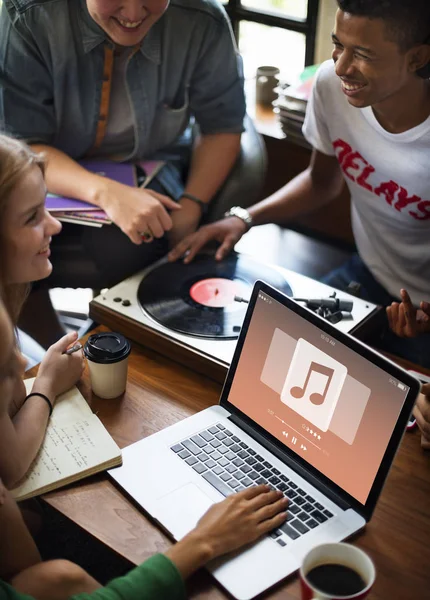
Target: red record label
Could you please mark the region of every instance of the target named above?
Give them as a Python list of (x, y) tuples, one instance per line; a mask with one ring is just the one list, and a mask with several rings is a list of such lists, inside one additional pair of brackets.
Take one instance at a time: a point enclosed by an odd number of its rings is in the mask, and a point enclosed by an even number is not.
[(235, 296), (248, 300), (251, 296), (253, 284), (257, 280), (264, 280), (288, 295), (292, 295), (291, 289), (283, 276), (274, 269), (255, 261), (249, 256), (232, 253), (222, 261), (215, 261), (213, 257), (204, 254), (196, 256), (192, 263), (188, 264), (181, 262), (163, 264), (150, 271), (141, 281), (138, 291), (138, 300), (143, 310), (152, 318), (173, 332), (210, 339), (237, 339), (247, 310), (247, 303), (235, 300)]
[(232, 280), (224, 278), (210, 278), (206, 279), (203, 279), (192, 285), (189, 292), (192, 299), (197, 303), (210, 307), (217, 307), (221, 308), (233, 303), (235, 295), (241, 295), (240, 285), (236, 282)]

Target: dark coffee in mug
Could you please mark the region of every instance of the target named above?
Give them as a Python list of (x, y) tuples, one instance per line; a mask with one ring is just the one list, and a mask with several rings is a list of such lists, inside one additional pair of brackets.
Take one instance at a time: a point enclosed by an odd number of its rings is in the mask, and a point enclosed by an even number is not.
[(366, 588), (366, 583), (358, 572), (350, 567), (338, 564), (323, 564), (313, 568), (307, 573), (306, 577), (311, 585), (323, 593), (335, 596), (348, 596), (359, 593)]

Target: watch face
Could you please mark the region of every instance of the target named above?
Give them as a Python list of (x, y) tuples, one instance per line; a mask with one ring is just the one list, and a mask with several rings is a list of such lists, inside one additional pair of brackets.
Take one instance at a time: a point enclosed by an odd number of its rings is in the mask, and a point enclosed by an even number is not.
[(231, 210), (231, 214), (245, 220), (249, 218), (249, 214), (247, 210), (242, 208), (243, 207), (233, 207)]
[(239, 218), (245, 222), (248, 226), (250, 226), (252, 222), (252, 218), (248, 211), (247, 210), (243, 208), (238, 206), (234, 206), (228, 211), (225, 214), (226, 217), (231, 216), (235, 216)]

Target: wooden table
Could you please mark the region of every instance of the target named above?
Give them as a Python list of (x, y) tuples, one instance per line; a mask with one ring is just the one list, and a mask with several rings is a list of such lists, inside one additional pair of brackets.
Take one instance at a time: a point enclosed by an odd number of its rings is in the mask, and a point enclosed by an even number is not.
[[(374, 515), (365, 532), (355, 538), (354, 543), (366, 550), (376, 563), (377, 579), (370, 598), (374, 600), (422, 600), (430, 598), (430, 454), (421, 451), (419, 432), (406, 433)], [(217, 402), (221, 391), (220, 385), (147, 349), (134, 346), (130, 358), (127, 391), (121, 400), (102, 400), (92, 397), (86, 370), (80, 389), (120, 447), (124, 447)], [(170, 544), (168, 538), (128, 500), (106, 475), (102, 474), (45, 496), (47, 502), (107, 546), (133, 563), (138, 564), (154, 553), (166, 550)], [(190, 599), (216, 600), (228, 597), (203, 569), (192, 578), (189, 584)], [(293, 576), (264, 596), (273, 599), (285, 600), (301, 598), (297, 578)]]

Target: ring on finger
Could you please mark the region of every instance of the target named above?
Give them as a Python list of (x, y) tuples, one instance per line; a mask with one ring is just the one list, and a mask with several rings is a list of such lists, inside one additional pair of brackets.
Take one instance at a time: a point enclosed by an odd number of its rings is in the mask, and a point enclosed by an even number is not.
[(139, 234), (142, 240), (146, 243), (152, 242), (153, 240), (153, 236), (150, 230), (147, 230), (143, 232), (139, 232)]

